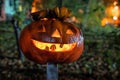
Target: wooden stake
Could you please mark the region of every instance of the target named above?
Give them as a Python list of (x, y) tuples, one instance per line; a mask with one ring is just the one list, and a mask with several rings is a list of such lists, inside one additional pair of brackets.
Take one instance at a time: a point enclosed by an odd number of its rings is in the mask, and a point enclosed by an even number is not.
[(47, 80), (58, 80), (58, 69), (57, 64), (48, 63), (47, 66)]

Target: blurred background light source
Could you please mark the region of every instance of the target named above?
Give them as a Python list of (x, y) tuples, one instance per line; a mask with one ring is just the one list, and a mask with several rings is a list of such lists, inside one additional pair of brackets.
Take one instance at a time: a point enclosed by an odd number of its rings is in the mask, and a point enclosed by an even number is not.
[(110, 24), (118, 26), (120, 23), (120, 19), (119, 21), (120, 15), (120, 8), (118, 7), (120, 7), (118, 2), (116, 1), (114, 1), (114, 2), (110, 4), (106, 7), (105, 13), (106, 17), (105, 15), (106, 18), (103, 18), (101, 22), (101, 25), (104, 26), (108, 24)]

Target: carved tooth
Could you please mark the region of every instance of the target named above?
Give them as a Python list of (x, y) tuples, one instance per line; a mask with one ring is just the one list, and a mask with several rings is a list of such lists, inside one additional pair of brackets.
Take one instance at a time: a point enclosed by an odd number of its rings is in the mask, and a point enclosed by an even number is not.
[(60, 44), (60, 48), (62, 48), (64, 44)]
[(57, 48), (56, 47), (55, 45), (51, 45), (50, 49), (53, 51)]
[(49, 47), (47, 45), (45, 49), (45, 50), (49, 51)]

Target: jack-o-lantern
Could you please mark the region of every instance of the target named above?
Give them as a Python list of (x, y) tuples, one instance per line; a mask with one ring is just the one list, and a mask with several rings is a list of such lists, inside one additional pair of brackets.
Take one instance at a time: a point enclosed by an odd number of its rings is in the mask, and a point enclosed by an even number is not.
[(43, 18), (41, 19), (40, 19), (31, 23), (31, 24), (24, 28), (22, 32), (21, 31), (20, 41), (20, 45), (21, 49), (26, 57), (31, 60), (36, 62), (37, 63), (41, 64), (50, 63), (67, 63), (72, 62), (78, 59), (82, 53), (83, 51), (83, 36), (81, 30), (77, 27), (71, 23), (68, 22), (63, 20), (59, 20), (54, 18)]

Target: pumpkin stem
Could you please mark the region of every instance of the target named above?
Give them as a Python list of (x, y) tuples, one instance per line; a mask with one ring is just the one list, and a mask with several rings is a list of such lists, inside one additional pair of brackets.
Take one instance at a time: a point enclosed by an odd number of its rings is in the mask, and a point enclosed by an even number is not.
[(34, 21), (35, 19), (35, 21), (45, 18), (54, 18), (62, 21), (65, 20), (65, 19), (70, 17), (71, 16), (71, 12), (68, 8), (64, 7), (55, 7), (54, 9), (44, 10), (39, 11), (31, 14)]
[(70, 17), (71, 16), (71, 12), (68, 8), (64, 7), (58, 8), (60, 7), (56, 7), (55, 9), (54, 7), (54, 12), (57, 16), (58, 19), (62, 19), (63, 20)]

